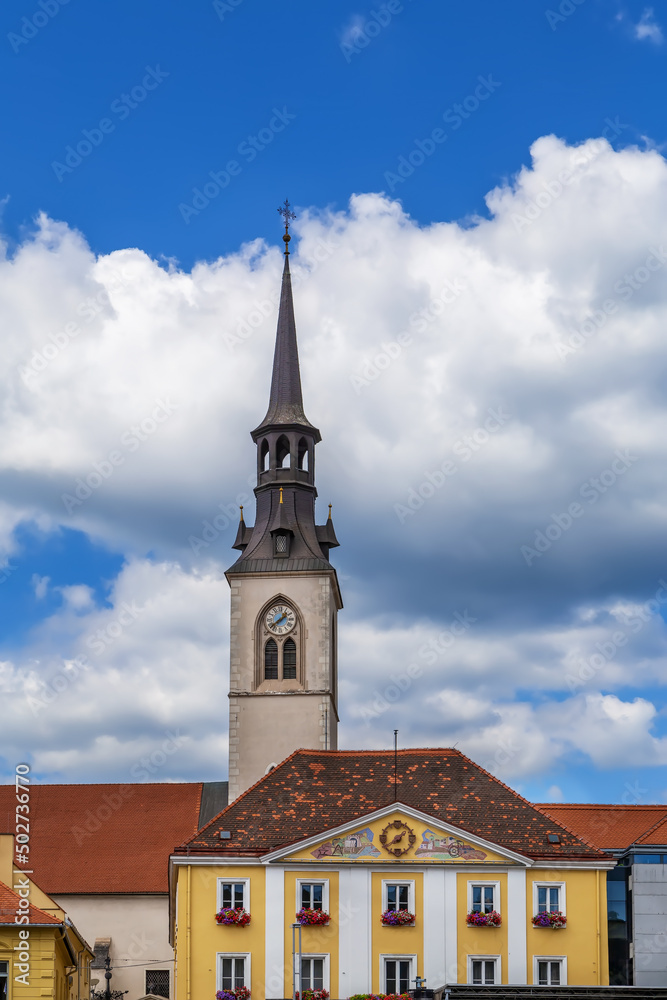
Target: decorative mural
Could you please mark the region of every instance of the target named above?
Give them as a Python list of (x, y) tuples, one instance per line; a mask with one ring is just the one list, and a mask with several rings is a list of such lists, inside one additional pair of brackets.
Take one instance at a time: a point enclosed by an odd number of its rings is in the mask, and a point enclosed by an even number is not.
[(353, 860), (361, 858), (377, 858), (381, 856), (381, 852), (373, 844), (374, 832), (368, 827), (347, 834), (343, 836), (334, 838), (319, 845), (315, 850), (311, 852), (312, 856), (318, 860), (325, 858), (340, 858), (344, 860)]
[(422, 833), (422, 841), (415, 853), (415, 858), (425, 859), (444, 860), (460, 859), (465, 860), (484, 860), (488, 857), (486, 853), (451, 835), (439, 835), (428, 829)]

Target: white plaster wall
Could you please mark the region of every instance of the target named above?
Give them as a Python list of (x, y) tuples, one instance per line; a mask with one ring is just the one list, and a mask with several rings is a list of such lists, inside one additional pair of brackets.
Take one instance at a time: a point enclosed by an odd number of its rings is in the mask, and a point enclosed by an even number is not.
[[(53, 897), (65, 911), (92, 949), (97, 938), (111, 938), (110, 958), (113, 969), (112, 989), (129, 991), (125, 1000), (138, 1000), (145, 995), (145, 971), (147, 967), (170, 969), (170, 996), (175, 996), (173, 977), (173, 951), (168, 940), (169, 909), (168, 894), (149, 895), (58, 895)], [(105, 988), (104, 970), (92, 969), (91, 979), (100, 978), (96, 990)]]

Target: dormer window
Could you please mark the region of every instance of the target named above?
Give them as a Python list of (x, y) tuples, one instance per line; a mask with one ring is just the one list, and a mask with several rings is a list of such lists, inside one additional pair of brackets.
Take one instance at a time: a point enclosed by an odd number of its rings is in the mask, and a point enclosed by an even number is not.
[(283, 532), (274, 534), (274, 553), (276, 557), (287, 557), (289, 554), (289, 535)]

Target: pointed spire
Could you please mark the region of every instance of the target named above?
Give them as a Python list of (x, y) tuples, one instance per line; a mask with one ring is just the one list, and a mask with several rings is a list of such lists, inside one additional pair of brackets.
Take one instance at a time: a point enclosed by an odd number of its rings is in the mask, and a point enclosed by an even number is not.
[(282, 238), (285, 243), (284, 264), (269, 405), (264, 419), (252, 434), (254, 438), (270, 425), (295, 424), (315, 432), (319, 441), (319, 433), (307, 419), (304, 413), (292, 292), (291, 277), (289, 263), (289, 223), (295, 216), (286, 200), (285, 205), (278, 210), (285, 218), (285, 233)]

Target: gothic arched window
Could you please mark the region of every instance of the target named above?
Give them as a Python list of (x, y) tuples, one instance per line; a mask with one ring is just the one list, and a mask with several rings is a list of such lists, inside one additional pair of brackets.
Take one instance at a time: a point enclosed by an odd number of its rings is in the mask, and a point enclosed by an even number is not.
[(285, 641), (283, 648), (283, 679), (296, 679), (296, 656), (297, 654), (296, 645), (293, 639), (290, 638)]
[(261, 471), (268, 471), (269, 467), (269, 446), (268, 442), (265, 438), (262, 442), (260, 449), (260, 467)]
[(284, 435), (281, 435), (277, 443), (276, 450), (277, 468), (289, 468), (290, 462), (290, 446), (288, 438)]
[(265, 679), (278, 679), (278, 647), (275, 639), (269, 639), (265, 645), (264, 654), (264, 675)]
[(297, 466), (299, 470), (308, 471), (308, 444), (305, 438), (301, 438), (298, 445)]

